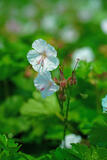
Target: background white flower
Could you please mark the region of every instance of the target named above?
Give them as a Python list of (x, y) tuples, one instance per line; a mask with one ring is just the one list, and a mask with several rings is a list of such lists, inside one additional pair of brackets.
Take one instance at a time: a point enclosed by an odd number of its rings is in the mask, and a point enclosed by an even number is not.
[(45, 40), (39, 39), (37, 40), (35, 40), (32, 45), (33, 50), (30, 50), (27, 55), (28, 60), (29, 62), (32, 66), (35, 71), (40, 72), (51, 71), (55, 69), (56, 69), (59, 64), (59, 61), (57, 57), (56, 58), (57, 54), (57, 53), (54, 47), (48, 44), (47, 43)]
[[(30, 18), (28, 19), (34, 18), (37, 13), (38, 9), (37, 11), (36, 5), (35, 7), (33, 4), (28, 4), (24, 6), (21, 10), (20, 14), (24, 15), (22, 16), (25, 17)], [(19, 13), (19, 12), (18, 11), (18, 13)]]
[(107, 112), (107, 94), (102, 100), (102, 102), (103, 112)]
[(33, 33), (37, 30), (37, 26), (36, 22), (32, 21), (26, 22), (28, 23), (24, 22), (22, 24), (22, 22), (16, 19), (11, 19), (7, 21), (5, 25), (6, 29), (6, 31), (12, 33), (22, 35), (28, 35)]
[[(71, 148), (72, 147), (71, 143), (80, 143), (82, 139), (81, 136), (73, 134), (68, 134), (70, 135), (66, 135), (65, 140), (65, 147), (67, 148)], [(63, 140), (60, 147), (63, 148), (64, 148), (64, 140)]]
[(78, 10), (78, 15), (77, 15), (80, 21), (83, 22), (87, 22), (92, 18), (93, 14), (94, 13), (89, 11), (91, 10), (83, 9), (79, 11)]
[(41, 72), (43, 73), (39, 73), (37, 77), (34, 81), (34, 84), (36, 88), (40, 91), (41, 91), (42, 97), (44, 98), (51, 95), (59, 89), (59, 86), (55, 84), (55, 83), (51, 78), (51, 76), (50, 72)]
[(107, 34), (107, 19), (104, 19), (101, 23), (101, 28), (104, 33)]
[(68, 43), (72, 43), (78, 40), (79, 36), (79, 35), (76, 29), (72, 27), (67, 26), (69, 27), (64, 27), (60, 32), (60, 36), (63, 41)]
[(78, 59), (83, 60), (89, 62), (90, 62), (94, 60), (94, 55), (93, 50), (89, 47), (85, 47), (75, 50), (73, 54), (72, 55), (72, 67), (74, 67), (74, 65), (77, 59), (80, 58)]
[(90, 0), (84, 1), (84, 3), (85, 1), (84, 6), (81, 1), (78, 0), (78, 4), (77, 2), (75, 7), (77, 8), (77, 15), (80, 21), (84, 23), (84, 22), (88, 22), (89, 21), (95, 17), (97, 16), (94, 16), (102, 10), (102, 1), (100, 0)]
[(52, 32), (56, 31), (58, 23), (57, 25), (57, 17), (54, 15), (46, 15), (42, 18), (44, 19), (41, 19), (41, 26), (44, 30), (48, 32)]

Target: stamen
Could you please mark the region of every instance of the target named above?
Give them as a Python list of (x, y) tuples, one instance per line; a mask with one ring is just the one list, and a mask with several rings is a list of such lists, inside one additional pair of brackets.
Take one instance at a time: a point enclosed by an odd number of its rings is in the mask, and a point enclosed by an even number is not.
[(41, 61), (42, 57), (37, 63), (37, 65), (41, 63)]
[(40, 91), (42, 91), (46, 88), (41, 88)]
[(44, 59), (47, 57), (45, 52), (44, 52), (41, 58), (37, 63), (37, 65), (41, 64), (42, 68), (44, 64)]
[(74, 72), (76, 68), (78, 64), (78, 63), (80, 60), (78, 57), (75, 65), (73, 70)]

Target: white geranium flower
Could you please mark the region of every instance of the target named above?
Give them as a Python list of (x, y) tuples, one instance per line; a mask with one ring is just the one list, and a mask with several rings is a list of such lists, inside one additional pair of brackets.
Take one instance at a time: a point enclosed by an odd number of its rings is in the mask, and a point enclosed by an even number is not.
[(79, 37), (79, 35), (76, 29), (75, 29), (71, 27), (65, 27), (61, 30), (60, 35), (61, 39), (65, 42), (70, 43), (77, 41)]
[[(73, 134), (68, 134), (70, 135), (66, 135), (65, 138), (65, 148), (71, 148), (73, 146), (70, 144), (74, 143), (77, 144), (75, 143), (80, 143), (82, 139), (81, 136)], [(64, 140), (63, 140), (60, 147), (63, 148), (64, 148)]]
[(37, 24), (33, 21), (31, 21), (27, 23), (22, 23), (21, 21), (14, 19), (9, 19), (11, 20), (7, 21), (6, 26), (5, 26), (7, 31), (12, 33), (22, 35), (26, 35), (34, 33), (37, 29)]
[(23, 17), (30, 18), (34, 18), (35, 14), (36, 16), (37, 10), (37, 9), (35, 5), (31, 4), (29, 4), (25, 5), (22, 9), (20, 14), (24, 15), (23, 16)]
[(41, 27), (45, 30), (49, 32), (54, 32), (57, 28), (57, 17), (54, 15), (46, 15), (42, 18), (44, 19), (41, 19)]
[(102, 102), (103, 112), (107, 112), (107, 94), (102, 100)]
[(92, 18), (93, 14), (94, 13), (89, 11), (91, 10), (84, 9), (82, 11), (81, 9), (78, 13), (78, 17), (81, 22), (87, 22)]
[(42, 72), (40, 73), (39, 73), (37, 77), (34, 81), (34, 84), (36, 88), (40, 91), (41, 91), (41, 94), (43, 98), (44, 98), (51, 95), (59, 89), (59, 86), (55, 84), (55, 82), (51, 79), (51, 75), (50, 72)]
[(7, 21), (5, 25), (7, 33), (8, 32), (15, 33), (15, 34), (19, 34), (21, 29), (21, 25), (20, 21), (13, 19), (11, 19)]
[(101, 23), (101, 28), (104, 33), (107, 34), (107, 19), (104, 19)]
[(93, 61), (94, 59), (94, 55), (93, 50), (89, 47), (85, 47), (75, 50), (73, 54), (72, 55), (72, 63), (73, 61), (72, 67), (74, 67), (75, 61), (78, 59), (83, 60), (89, 62)]
[(30, 21), (27, 23), (21, 24), (21, 29), (20, 33), (23, 35), (27, 35), (32, 34), (36, 31), (38, 27), (36, 23), (34, 21)]
[(101, 12), (102, 6), (102, 1), (100, 0), (88, 0), (87, 2), (86, 0), (86, 4), (85, 2), (83, 6), (83, 2), (82, 4), (80, 0), (80, 3), (78, 0), (78, 4), (76, 4), (77, 11), (77, 15), (80, 21), (84, 23), (84, 22), (88, 22), (89, 21), (93, 18), (97, 16), (96, 15), (100, 10)]
[(32, 45), (32, 47), (33, 49), (28, 52), (27, 57), (29, 62), (32, 66), (35, 71), (40, 72), (51, 71), (55, 69), (56, 69), (59, 64), (59, 61), (57, 57), (56, 58), (57, 54), (57, 53), (54, 47), (53, 47), (49, 44), (47, 44), (45, 40), (39, 39), (37, 40), (35, 40)]

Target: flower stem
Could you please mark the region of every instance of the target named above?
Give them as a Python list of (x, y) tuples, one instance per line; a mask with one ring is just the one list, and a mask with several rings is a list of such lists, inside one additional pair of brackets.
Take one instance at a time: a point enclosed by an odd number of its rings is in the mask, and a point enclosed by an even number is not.
[(60, 108), (60, 112), (62, 116), (64, 115), (63, 110), (63, 105), (64, 105), (63, 101), (59, 100), (58, 95), (59, 94), (56, 94)]
[(61, 111), (62, 117), (64, 113), (63, 112), (63, 102), (62, 100), (60, 105), (61, 107)]
[(70, 97), (68, 93), (67, 98), (67, 104), (65, 116), (64, 121), (64, 133), (63, 137), (64, 141), (64, 149), (65, 147), (65, 139), (67, 127), (68, 119), (69, 106), (70, 102)]

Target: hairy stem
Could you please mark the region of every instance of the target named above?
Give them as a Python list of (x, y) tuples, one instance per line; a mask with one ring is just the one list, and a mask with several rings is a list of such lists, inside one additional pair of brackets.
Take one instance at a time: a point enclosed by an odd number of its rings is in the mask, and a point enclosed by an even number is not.
[(61, 108), (61, 112), (62, 116), (64, 115), (63, 110), (63, 102), (62, 100), (60, 104)]
[(57, 98), (60, 108), (60, 112), (62, 116), (64, 115), (63, 110), (63, 101), (60, 101), (58, 97), (58, 94), (56, 94)]
[(68, 121), (68, 114), (69, 110), (70, 98), (68, 93), (67, 100), (67, 104), (65, 116), (64, 123), (64, 133), (63, 137), (64, 141), (64, 149), (65, 147), (65, 139), (67, 127)]

